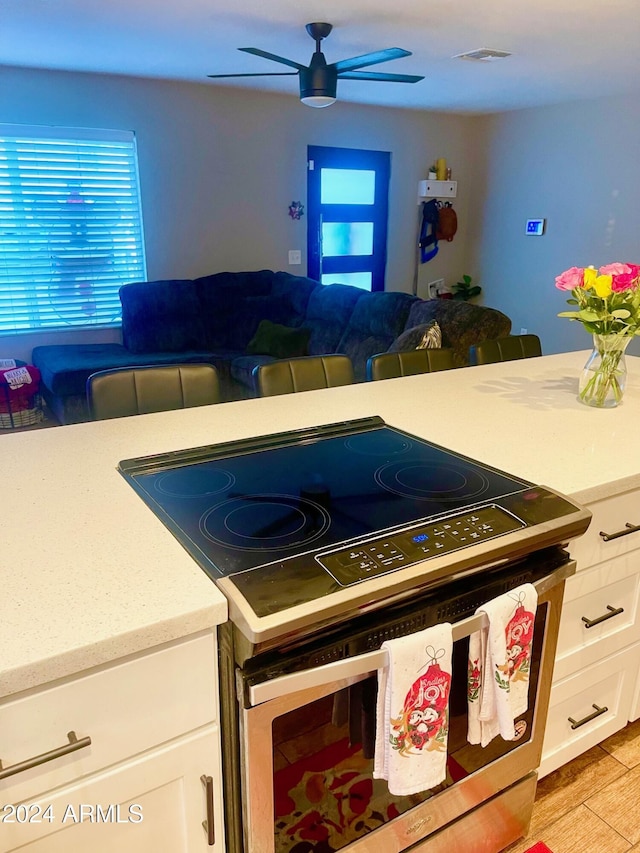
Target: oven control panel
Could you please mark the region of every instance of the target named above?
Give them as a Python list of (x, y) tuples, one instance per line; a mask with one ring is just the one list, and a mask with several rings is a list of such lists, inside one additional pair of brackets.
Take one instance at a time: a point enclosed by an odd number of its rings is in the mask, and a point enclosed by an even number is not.
[(488, 540), (525, 527), (522, 521), (498, 506), (491, 505), (434, 523), (427, 523), (370, 540), (352, 547), (317, 555), (316, 559), (341, 585), (346, 586), (446, 553), (469, 547), (480, 541)]

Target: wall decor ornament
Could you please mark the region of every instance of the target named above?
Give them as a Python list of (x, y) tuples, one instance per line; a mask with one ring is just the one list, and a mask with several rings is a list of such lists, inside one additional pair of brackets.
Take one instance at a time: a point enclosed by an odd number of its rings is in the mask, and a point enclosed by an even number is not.
[(586, 330), (593, 335), (593, 350), (583, 370), (579, 383), (579, 399), (587, 405), (602, 408), (615, 407), (622, 402), (626, 379), (625, 350), (632, 337), (640, 334), (640, 265), (625, 263), (611, 263), (597, 269), (593, 267), (568, 269), (555, 279), (556, 288), (572, 293), (567, 304), (575, 306), (577, 310), (561, 312), (558, 316), (581, 322)]
[(304, 213), (304, 208), (303, 204), (299, 201), (292, 201), (289, 206), (288, 213), (290, 217), (294, 220), (300, 220)]

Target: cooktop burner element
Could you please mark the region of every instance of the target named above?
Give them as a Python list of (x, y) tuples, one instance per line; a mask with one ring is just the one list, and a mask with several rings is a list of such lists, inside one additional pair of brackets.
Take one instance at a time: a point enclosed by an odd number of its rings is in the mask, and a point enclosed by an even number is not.
[(376, 482), (384, 488), (396, 494), (421, 500), (435, 502), (448, 502), (463, 499), (468, 503), (480, 498), (490, 489), (490, 481), (481, 470), (472, 470), (467, 466), (446, 463), (433, 466), (419, 462), (406, 461), (396, 461), (381, 467), (374, 474)]
[(211, 542), (224, 547), (263, 551), (294, 548), (305, 546), (324, 534), (332, 522), (329, 513), (318, 504), (299, 496), (272, 494), (256, 494), (248, 496), (231, 498), (206, 511), (200, 519), (200, 530)]
[(154, 487), (160, 494), (174, 498), (206, 497), (220, 494), (231, 488), (235, 482), (235, 477), (230, 472), (208, 465), (203, 464), (198, 468), (178, 469), (164, 474), (154, 481)]
[[(365, 581), (395, 575), (384, 589), (403, 588), (427, 572), (434, 579), (457, 571), (456, 566), (481, 565), (507, 549), (524, 551), (535, 534), (543, 544), (560, 544), (558, 529), (584, 522), (584, 511), (554, 493), (387, 425), (378, 417), (124, 461), (118, 467), (127, 480), (233, 603), (260, 618), (313, 603), (320, 614), (320, 600), (348, 590), (351, 602), (381, 594), (377, 585), (368, 596), (357, 589)], [(582, 512), (577, 521), (549, 525), (549, 521)], [(411, 576), (401, 570), (415, 568)]]
[(375, 457), (394, 457), (408, 452), (414, 444), (407, 436), (389, 431), (362, 432), (349, 438), (344, 443), (348, 451)]

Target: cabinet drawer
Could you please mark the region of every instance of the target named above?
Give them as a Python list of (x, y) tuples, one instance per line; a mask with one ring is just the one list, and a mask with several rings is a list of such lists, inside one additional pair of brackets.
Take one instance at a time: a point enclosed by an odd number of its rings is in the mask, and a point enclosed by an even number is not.
[(66, 734), (73, 730), (78, 739), (91, 738), (90, 745), (0, 780), (0, 802), (17, 802), (77, 779), (214, 721), (217, 699), (215, 641), (213, 634), (207, 633), (100, 670), (0, 704), (0, 758), (5, 769), (69, 743)]
[[(625, 726), (629, 718), (640, 656), (640, 643), (582, 670), (576, 674), (553, 685), (544, 741), (540, 777), (547, 774)], [(573, 728), (570, 718), (578, 723), (594, 714), (591, 720)], [(595, 706), (608, 709), (599, 715)]]
[[(640, 620), (638, 616), (638, 602), (640, 586), (640, 552), (633, 552), (607, 563), (589, 568), (568, 579), (565, 591), (554, 673), (555, 682), (602, 658), (618, 651), (640, 639)], [(590, 628), (583, 619), (589, 619), (592, 624)]]
[[(571, 544), (570, 551), (572, 557), (576, 560), (578, 571), (587, 567), (640, 548), (640, 530), (631, 533), (626, 525), (640, 526), (640, 492), (634, 491), (593, 503), (588, 508), (593, 512), (593, 518), (586, 533)], [(613, 534), (624, 531), (625, 535), (606, 541), (600, 534)]]

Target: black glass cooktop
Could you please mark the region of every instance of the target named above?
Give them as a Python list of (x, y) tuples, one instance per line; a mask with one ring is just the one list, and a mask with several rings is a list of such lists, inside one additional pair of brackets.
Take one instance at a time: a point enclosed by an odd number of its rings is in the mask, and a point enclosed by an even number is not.
[[(389, 426), (377, 417), (299, 432), (282, 434), (122, 462), (119, 468), (140, 495), (214, 579), (286, 560), (294, 555), (323, 553), (370, 535), (399, 530), (415, 522), (448, 517), (463, 510), (500, 501), (502, 497), (524, 491), (532, 485)], [(428, 536), (419, 532), (412, 539), (416, 547)]]

